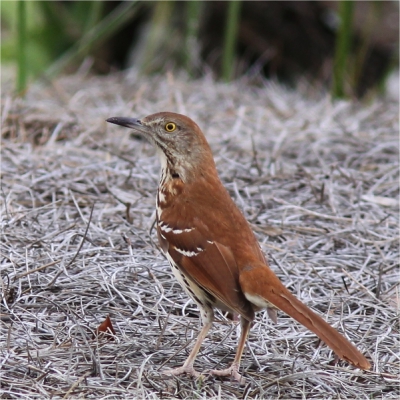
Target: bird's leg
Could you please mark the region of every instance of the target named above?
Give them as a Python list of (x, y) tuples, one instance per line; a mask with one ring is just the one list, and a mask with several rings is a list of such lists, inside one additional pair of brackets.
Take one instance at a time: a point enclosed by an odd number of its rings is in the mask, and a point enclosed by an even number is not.
[(231, 376), (241, 384), (245, 384), (245, 380), (239, 373), (240, 362), (250, 327), (251, 322), (241, 317), (241, 334), (234, 361), (230, 367), (226, 369), (222, 370), (210, 370), (211, 374), (218, 376)]
[(212, 309), (205, 309), (202, 307), (200, 307), (201, 317), (202, 315), (203, 326), (197, 338), (194, 346), (188, 357), (184, 363), (183, 366), (176, 368), (163, 371), (163, 374), (168, 375), (179, 375), (185, 373), (190, 375), (196, 377), (200, 376), (200, 373), (194, 369), (193, 365), (202, 343), (206, 336), (212, 325), (213, 319), (213, 313)]

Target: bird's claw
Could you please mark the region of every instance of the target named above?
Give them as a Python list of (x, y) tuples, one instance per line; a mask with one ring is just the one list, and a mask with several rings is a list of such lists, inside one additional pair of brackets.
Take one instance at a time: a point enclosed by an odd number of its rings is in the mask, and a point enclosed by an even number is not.
[(211, 374), (217, 376), (221, 376), (226, 377), (228, 376), (233, 378), (241, 384), (239, 385), (244, 385), (245, 383), (245, 379), (238, 371), (238, 365), (234, 364), (232, 366), (226, 369), (220, 370), (212, 370), (208, 372)]
[(182, 366), (177, 368), (165, 370), (161, 372), (165, 375), (175, 376), (183, 374), (187, 374), (196, 378), (198, 378), (201, 374), (197, 371), (196, 371), (192, 365), (188, 365), (190, 366)]

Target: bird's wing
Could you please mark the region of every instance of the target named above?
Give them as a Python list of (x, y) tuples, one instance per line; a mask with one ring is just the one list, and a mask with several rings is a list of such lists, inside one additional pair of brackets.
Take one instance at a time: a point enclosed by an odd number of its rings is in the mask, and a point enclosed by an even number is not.
[(159, 221), (157, 231), (160, 244), (164, 252), (168, 252), (169, 255), (187, 277), (193, 281), (205, 291), (225, 305), (226, 309), (238, 313), (250, 321), (254, 319), (254, 310), (241, 291), (239, 284), (239, 271), (231, 249), (213, 240), (207, 226), (198, 218), (193, 218), (190, 222), (181, 219), (173, 225), (169, 224), (167, 220)]
[(348, 340), (288, 291), (286, 288), (271, 270), (264, 264), (260, 264), (247, 267), (240, 272), (239, 280), (241, 289), (249, 301), (256, 305), (262, 307), (263, 303), (267, 304), (271, 303), (278, 308), (302, 324), (313, 332), (333, 350), (341, 359), (345, 360), (362, 369), (370, 369), (370, 363)]

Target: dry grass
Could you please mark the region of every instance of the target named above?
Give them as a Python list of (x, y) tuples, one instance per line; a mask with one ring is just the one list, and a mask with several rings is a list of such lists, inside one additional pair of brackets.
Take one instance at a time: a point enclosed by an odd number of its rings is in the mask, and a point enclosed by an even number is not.
[[(327, 97), (312, 98), (272, 85), (257, 89), (240, 82), (230, 85), (217, 84), (207, 78), (193, 83), (179, 77), (139, 78), (133, 73), (100, 78), (67, 77), (52, 84), (32, 87), (24, 100), (12, 99), (4, 85), (2, 101), (2, 230), (1, 253), (2, 300), (1, 311), (1, 398), (278, 398), (398, 398), (399, 357), (398, 124), (398, 104), (379, 99), (367, 106), (345, 102), (331, 103)], [(197, 381), (189, 377), (166, 378), (160, 370), (182, 364), (200, 327), (197, 310), (178, 285), (155, 244), (154, 230), (149, 234), (153, 222), (159, 165), (154, 149), (145, 142), (129, 137), (129, 130), (104, 123), (109, 116), (142, 116), (161, 110), (182, 112), (196, 120), (209, 138), (223, 182), (252, 225), (278, 276), (298, 297), (321, 314), (362, 350), (373, 363), (372, 372), (364, 372), (337, 361), (331, 351), (309, 332), (281, 313), (275, 326), (260, 312), (251, 332), (241, 368), (247, 379), (246, 387), (206, 375)], [(195, 363), (198, 370), (225, 367), (233, 360), (238, 336), (238, 327), (220, 314)], [(109, 314), (117, 334), (114, 341), (94, 337), (93, 332)]]

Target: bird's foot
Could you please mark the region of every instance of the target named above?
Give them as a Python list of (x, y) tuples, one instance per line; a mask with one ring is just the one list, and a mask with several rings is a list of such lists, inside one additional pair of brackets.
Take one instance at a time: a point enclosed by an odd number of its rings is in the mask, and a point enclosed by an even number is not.
[(183, 365), (183, 366), (177, 368), (165, 370), (161, 372), (165, 375), (174, 376), (175, 376), (183, 374), (187, 374), (196, 378), (200, 377), (200, 373), (194, 369), (193, 365), (186, 365), (188, 366)]
[(227, 376), (232, 377), (242, 385), (246, 384), (245, 383), (245, 379), (238, 371), (239, 367), (240, 366), (236, 364), (232, 364), (232, 366), (226, 369), (220, 370), (212, 370), (209, 372), (213, 375), (218, 376)]

